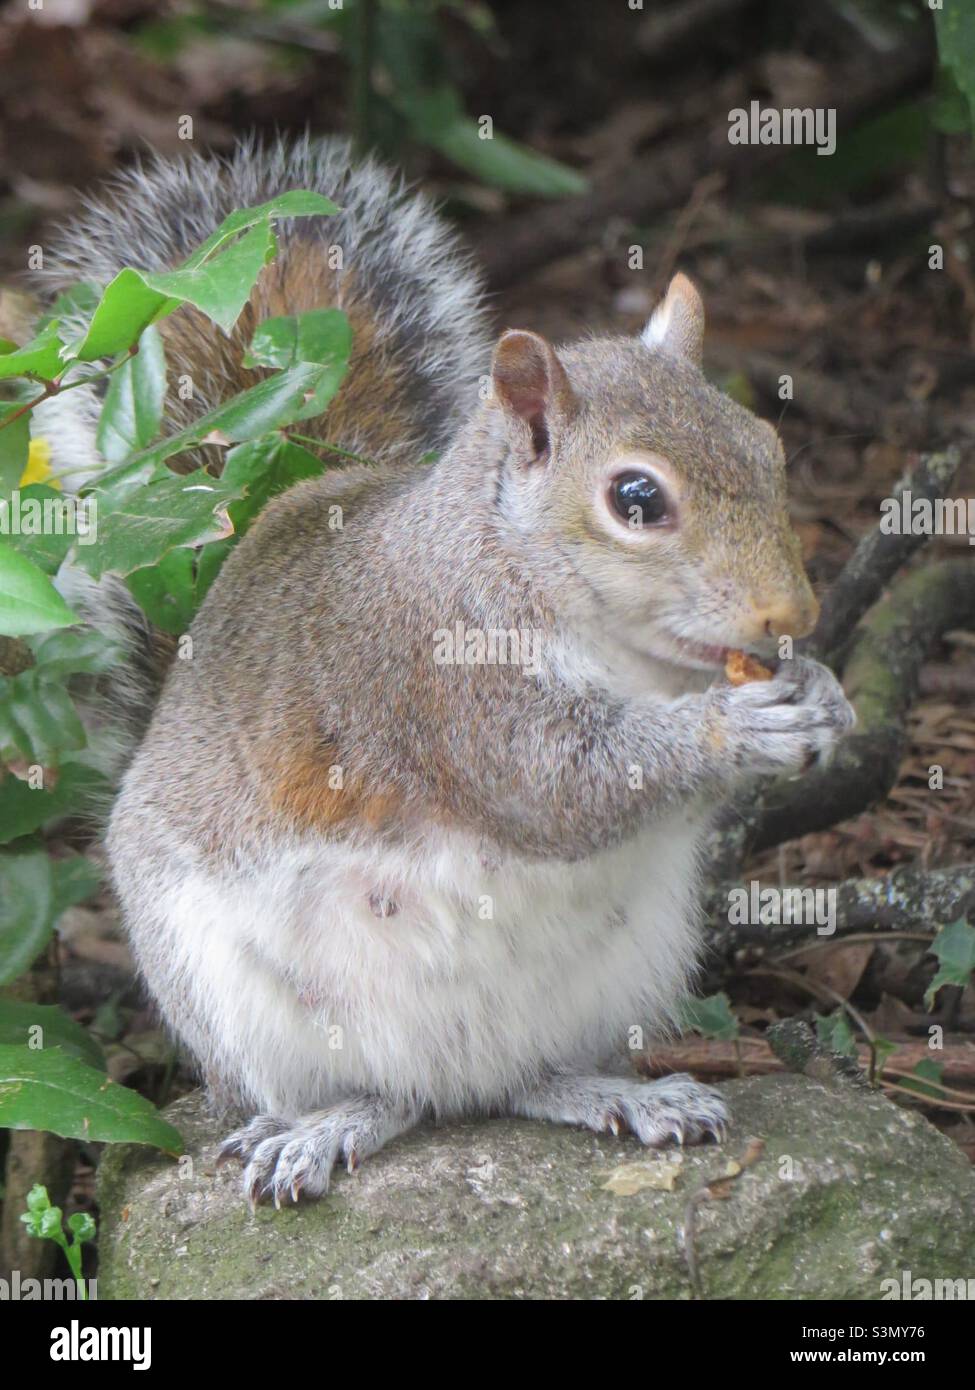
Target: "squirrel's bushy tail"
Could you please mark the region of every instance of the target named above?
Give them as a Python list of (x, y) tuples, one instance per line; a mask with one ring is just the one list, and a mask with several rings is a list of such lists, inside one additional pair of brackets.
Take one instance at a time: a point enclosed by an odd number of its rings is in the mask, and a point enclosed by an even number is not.
[[(338, 215), (277, 222), (278, 255), (263, 271), (242, 316), (229, 336), (188, 305), (161, 322), (170, 385), (166, 405), (166, 432), (181, 429), (213, 406), (260, 380), (263, 375), (240, 364), (256, 324), (264, 318), (335, 306), (348, 314), (354, 335), (349, 370), (326, 415), (302, 423), (302, 432), (369, 459), (404, 463), (445, 445), (454, 427), (476, 404), (479, 374), (489, 371), (489, 340), (480, 277), (455, 234), (426, 198), (372, 159), (354, 161), (347, 140), (306, 138), (263, 145), (248, 139), (226, 158), (191, 154), (185, 159), (151, 159), (119, 174), (68, 223), (46, 258), (40, 286), (48, 296), (80, 282), (103, 288), (126, 265), (160, 271), (177, 265), (199, 246), (228, 214), (297, 188), (322, 192), (341, 207)], [(114, 693), (120, 736), (131, 748), (150, 716), (166, 662), (159, 659), (159, 643), (121, 582), (110, 579), (94, 586), (84, 575), (61, 575), (66, 595), (93, 625), (123, 643), (131, 656)], [(94, 441), (105, 382), (57, 395), (36, 411), (35, 428), (49, 442), (53, 467), (69, 487), (79, 487), (104, 468)]]

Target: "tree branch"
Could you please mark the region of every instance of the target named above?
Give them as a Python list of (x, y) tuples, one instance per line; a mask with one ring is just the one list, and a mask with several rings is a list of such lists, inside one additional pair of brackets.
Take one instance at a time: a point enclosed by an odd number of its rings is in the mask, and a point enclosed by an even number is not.
[[(835, 894), (835, 930), (829, 938), (816, 936), (816, 922), (766, 924), (758, 923), (741, 924), (728, 922), (732, 890), (748, 890), (749, 885), (738, 882), (723, 885), (709, 893), (706, 909), (712, 928), (707, 937), (708, 949), (720, 955), (729, 955), (743, 946), (754, 943), (770, 950), (792, 945), (798, 941), (831, 940), (876, 929), (880, 940), (885, 931), (923, 928), (933, 931), (975, 909), (975, 863), (930, 870), (911, 865), (897, 870), (889, 876), (851, 879), (827, 888)], [(784, 904), (786, 893), (809, 894), (816, 890), (795, 885), (782, 889), (770, 883), (760, 887), (777, 889)]]
[[(834, 826), (886, 797), (896, 780), (906, 748), (905, 720), (918, 691), (920, 671), (927, 655), (946, 630), (975, 620), (975, 567), (970, 560), (954, 560), (913, 570), (894, 585), (885, 601), (875, 606), (855, 632), (845, 670), (845, 689), (857, 715), (857, 727), (839, 746), (830, 762), (795, 780), (779, 780), (756, 788), (751, 805), (730, 807), (716, 825), (708, 851), (708, 875), (714, 883), (734, 879), (746, 854)], [(872, 585), (864, 579), (857, 602), (848, 601), (853, 612)]]

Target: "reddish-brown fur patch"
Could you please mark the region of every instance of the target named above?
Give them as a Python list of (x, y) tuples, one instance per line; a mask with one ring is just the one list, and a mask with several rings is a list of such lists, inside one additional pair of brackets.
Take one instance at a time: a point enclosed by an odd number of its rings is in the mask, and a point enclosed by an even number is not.
[(314, 754), (304, 753), (290, 761), (283, 759), (277, 762), (272, 776), (270, 799), (275, 810), (283, 814), (294, 824), (307, 828), (327, 830), (357, 822), (375, 830), (387, 825), (402, 808), (402, 796), (390, 788), (368, 788), (357, 778), (345, 772), (341, 789), (329, 785), (329, 770), (342, 762), (337, 748), (332, 744), (323, 746)]

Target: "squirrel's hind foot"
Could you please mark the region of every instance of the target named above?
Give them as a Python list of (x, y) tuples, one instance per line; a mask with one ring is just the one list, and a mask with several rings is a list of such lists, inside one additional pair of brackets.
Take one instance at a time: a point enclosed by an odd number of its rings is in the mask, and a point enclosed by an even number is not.
[(679, 1144), (698, 1142), (708, 1137), (723, 1140), (728, 1117), (724, 1102), (716, 1091), (681, 1073), (653, 1081), (597, 1075), (554, 1075), (514, 1101), (512, 1112), (526, 1117), (584, 1126), (597, 1132), (619, 1133), (626, 1129), (647, 1146), (659, 1146), (674, 1140)]
[(300, 1196), (318, 1197), (328, 1192), (333, 1166), (342, 1161), (351, 1174), (363, 1159), (378, 1151), (392, 1138), (412, 1127), (418, 1116), (377, 1096), (364, 1095), (347, 1099), (326, 1110), (311, 1113), (291, 1123), (260, 1114), (221, 1143), (217, 1159), (218, 1165), (234, 1157), (244, 1162), (243, 1192), (253, 1210), (261, 1200), (271, 1198), (278, 1209), (286, 1201), (297, 1202)]

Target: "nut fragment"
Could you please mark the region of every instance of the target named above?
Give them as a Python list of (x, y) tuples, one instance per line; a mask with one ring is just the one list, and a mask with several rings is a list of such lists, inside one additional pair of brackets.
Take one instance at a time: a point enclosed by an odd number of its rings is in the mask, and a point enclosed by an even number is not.
[(728, 654), (725, 666), (725, 674), (730, 684), (737, 686), (756, 681), (767, 681), (773, 678), (773, 671), (745, 651), (733, 649)]

